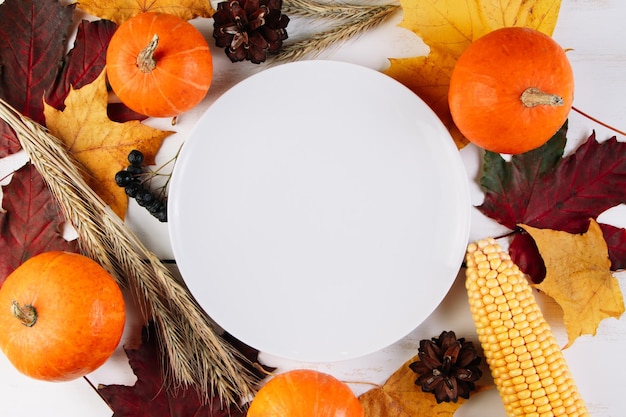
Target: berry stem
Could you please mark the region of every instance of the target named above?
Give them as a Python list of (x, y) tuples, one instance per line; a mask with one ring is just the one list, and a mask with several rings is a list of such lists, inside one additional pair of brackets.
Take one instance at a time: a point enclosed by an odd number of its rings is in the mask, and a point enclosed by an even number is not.
[(572, 106), (572, 110), (576, 111), (576, 112), (590, 120), (608, 129), (621, 135), (626, 136), (626, 132), (622, 131), (599, 120), (582, 111), (574, 106)]

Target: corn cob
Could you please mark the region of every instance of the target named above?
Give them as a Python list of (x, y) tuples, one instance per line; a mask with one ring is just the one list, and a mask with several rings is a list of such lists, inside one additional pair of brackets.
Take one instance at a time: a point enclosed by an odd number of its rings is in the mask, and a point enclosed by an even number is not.
[(554, 417), (558, 416), (575, 417), (590, 416), (569, 371), (561, 350), (533, 295), (532, 289), (525, 276), (502, 248), (490, 238), (468, 245), (466, 260), (466, 286), (471, 311), (486, 360), (509, 417)]

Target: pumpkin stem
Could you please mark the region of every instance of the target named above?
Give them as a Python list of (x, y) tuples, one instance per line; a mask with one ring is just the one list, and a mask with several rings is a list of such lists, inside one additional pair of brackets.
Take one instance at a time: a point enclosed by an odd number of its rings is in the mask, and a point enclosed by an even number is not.
[(159, 38), (157, 34), (154, 34), (153, 38), (145, 48), (141, 50), (137, 57), (136, 63), (141, 72), (147, 73), (151, 72), (156, 66), (156, 60), (154, 57), (154, 53), (158, 45)]
[(546, 93), (534, 87), (530, 87), (525, 90), (519, 98), (526, 107), (534, 107), (540, 105), (557, 106), (561, 106), (565, 104), (563, 98), (557, 95)]
[(22, 324), (28, 327), (34, 326), (37, 320), (38, 316), (37, 312), (34, 306), (28, 304), (22, 307), (17, 301), (13, 300), (11, 306), (11, 311), (14, 316), (15, 317), (20, 320)]

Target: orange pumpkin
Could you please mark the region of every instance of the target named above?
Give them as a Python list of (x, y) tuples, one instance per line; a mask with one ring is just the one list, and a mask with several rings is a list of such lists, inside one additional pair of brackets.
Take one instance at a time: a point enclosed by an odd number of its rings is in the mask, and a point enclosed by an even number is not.
[(573, 71), (564, 51), (551, 37), (533, 29), (514, 27), (508, 27), (493, 31), (475, 41), (460, 55), (451, 76), (448, 100), (453, 121), (467, 139), (478, 146), (491, 151), (508, 154), (518, 154), (541, 146), (553, 136), (566, 120), (572, 105), (574, 89)]
[(15, 367), (24, 374), (36, 379), (51, 381), (65, 381), (75, 379), (91, 372), (103, 364), (118, 346), (125, 325), (125, 305), (121, 290), (112, 277), (96, 262), (82, 255), (63, 252), (45, 252), (27, 260), (9, 275), (0, 289), (0, 348)]
[(261, 388), (251, 403), (246, 417), (364, 417), (364, 411), (358, 399), (347, 385), (330, 375), (318, 371), (304, 370), (293, 370), (273, 377), (266, 385)]
[(192, 24), (176, 16), (162, 13), (144, 12), (133, 17), (121, 24), (112, 37), (108, 46), (106, 58), (106, 67), (108, 79), (113, 91), (123, 103), (136, 112), (153, 117), (168, 117), (175, 116), (189, 110), (201, 102), (206, 95), (212, 81), (213, 69), (212, 56), (205, 38)]

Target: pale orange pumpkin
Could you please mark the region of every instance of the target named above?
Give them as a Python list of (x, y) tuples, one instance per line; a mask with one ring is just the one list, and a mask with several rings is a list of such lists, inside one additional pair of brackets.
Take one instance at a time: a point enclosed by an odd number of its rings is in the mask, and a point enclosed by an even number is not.
[(206, 95), (212, 82), (213, 68), (212, 56), (204, 36), (190, 23), (176, 16), (164, 13), (144, 12), (133, 17), (121, 24), (113, 35), (107, 48), (106, 63), (107, 77), (113, 91), (124, 104), (136, 112), (153, 117), (167, 117), (176, 116), (197, 106)]
[(541, 146), (551, 138), (564, 123), (572, 106), (574, 90), (574, 78), (572, 69), (565, 52), (551, 37), (533, 29), (516, 27), (508, 27), (493, 31), (473, 42), (460, 56), (451, 75), (448, 98), (452, 118), (461, 133), (471, 142), (484, 149), (505, 154), (519, 154)]
[(358, 399), (347, 385), (330, 375), (314, 370), (300, 369), (290, 371), (277, 375), (267, 382), (259, 391), (251, 403), (246, 417), (364, 417), (364, 411)]
[(110, 357), (117, 347), (123, 333), (125, 321), (125, 305), (121, 290), (110, 274), (96, 262), (82, 255), (64, 252), (46, 252), (30, 258), (11, 273), (0, 288), (0, 348), (18, 371), (32, 378), (49, 381), (66, 381), (80, 377), (97, 369)]

